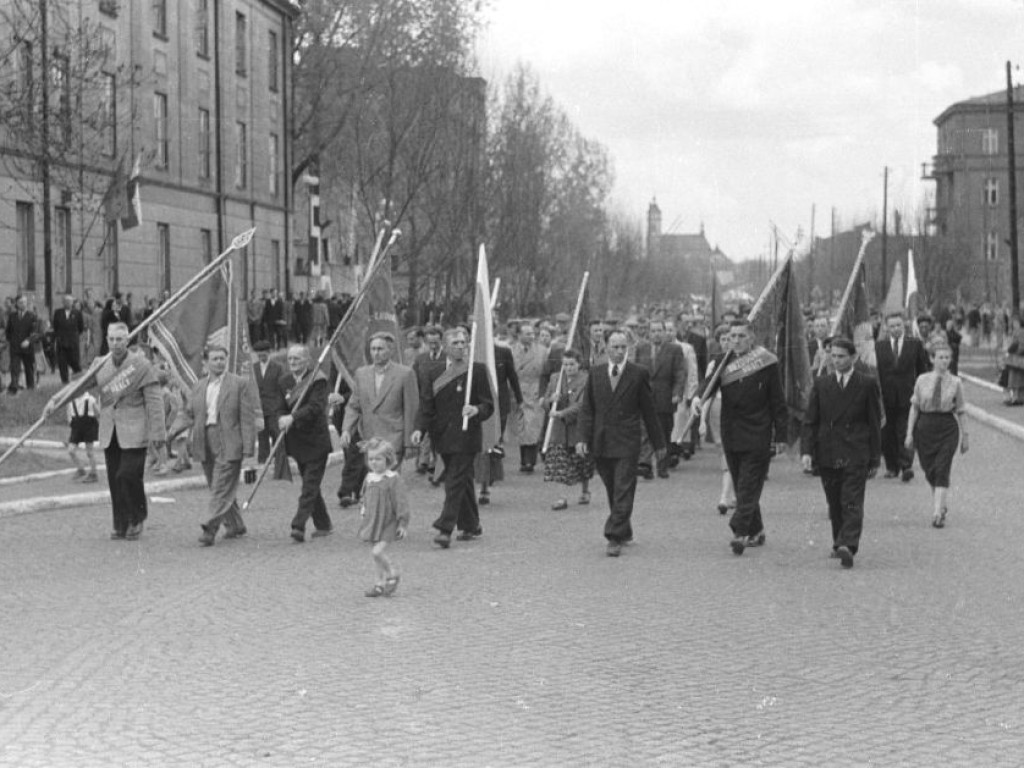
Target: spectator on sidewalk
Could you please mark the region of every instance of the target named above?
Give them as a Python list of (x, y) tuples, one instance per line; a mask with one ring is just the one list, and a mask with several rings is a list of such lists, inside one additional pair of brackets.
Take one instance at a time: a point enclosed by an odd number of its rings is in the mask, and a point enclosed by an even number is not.
[[(76, 467), (75, 481), (85, 483), (96, 483), (98, 480), (94, 449), (99, 437), (99, 403), (90, 392), (86, 391), (66, 405), (70, 432), (66, 445), (68, 453)], [(78, 446), (83, 446), (89, 468), (87, 472), (78, 454)]]

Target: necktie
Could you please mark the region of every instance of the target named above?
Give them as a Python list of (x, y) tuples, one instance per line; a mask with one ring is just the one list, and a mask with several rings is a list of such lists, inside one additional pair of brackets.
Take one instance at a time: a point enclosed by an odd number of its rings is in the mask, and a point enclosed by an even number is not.
[(616, 380), (619, 376), (619, 369), (618, 365), (613, 365), (612, 374), (612, 378)]
[(894, 358), (898, 359), (900, 353), (899, 342), (900, 341), (899, 337), (893, 338), (893, 350)]
[(936, 376), (935, 384), (932, 392), (929, 411), (932, 412), (938, 412), (941, 410), (942, 392), (942, 376)]
[(837, 378), (841, 389), (845, 389), (845, 376), (842, 374), (838, 374)]

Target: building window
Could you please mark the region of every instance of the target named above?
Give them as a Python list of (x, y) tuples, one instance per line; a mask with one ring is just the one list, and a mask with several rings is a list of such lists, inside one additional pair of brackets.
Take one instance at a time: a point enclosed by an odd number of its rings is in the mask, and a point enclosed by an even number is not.
[(209, 179), (211, 175), (211, 138), (210, 111), (200, 107), (198, 111), (199, 115), (198, 127), (199, 177), (202, 179)]
[(203, 264), (207, 265), (211, 263), (213, 259), (213, 244), (212, 231), (208, 229), (200, 229), (200, 252), (203, 260)]
[(278, 42), (278, 34), (271, 29), (268, 34), (268, 74), (269, 90), (272, 92), (278, 92), (278, 65), (279, 61)]
[(100, 109), (100, 130), (102, 151), (108, 157), (114, 157), (116, 153), (116, 75), (108, 73), (102, 73), (102, 93)]
[(994, 231), (991, 231), (986, 234), (984, 247), (985, 249), (985, 256), (988, 261), (997, 261), (999, 258), (999, 240), (998, 233)]
[(195, 0), (195, 38), (196, 52), (201, 58), (209, 58), (209, 0)]
[(154, 108), (156, 155), (156, 167), (167, 170), (169, 163), (168, 115), (168, 98), (166, 94), (155, 92), (154, 97)]
[(106, 223), (104, 240), (101, 254), (105, 280), (106, 294), (111, 295), (118, 290), (118, 224), (116, 220)]
[(246, 16), (241, 13), (236, 13), (235, 28), (235, 44), (236, 66), (236, 75), (246, 76), (247, 46), (247, 23)]
[(270, 242), (271, 259), (273, 271), (273, 287), (281, 291), (281, 277), (283, 269), (281, 261), (281, 245), (280, 241), (273, 238)]
[(170, 229), (169, 225), (165, 223), (157, 223), (158, 235), (158, 249), (157, 280), (159, 285), (160, 291), (170, 291), (171, 285), (171, 252)]
[(152, 0), (153, 24), (153, 34), (158, 37), (165, 39), (167, 38), (167, 0)]
[(16, 254), (18, 289), (35, 290), (35, 242), (34, 207), (32, 203), (24, 202), (16, 202), (16, 221), (17, 233)]
[(984, 203), (990, 207), (996, 207), (999, 203), (999, 183), (997, 179), (991, 178), (986, 178), (984, 185)]
[(51, 80), (54, 93), (57, 99), (57, 120), (58, 130), (57, 141), (66, 145), (71, 143), (71, 94), (70, 71), (70, 58), (64, 53), (55, 53), (51, 65)]
[(983, 130), (982, 135), (982, 153), (986, 155), (993, 155), (998, 154), (999, 150), (998, 133), (997, 129), (988, 128)]
[(55, 274), (54, 283), (56, 290), (70, 291), (71, 262), (72, 248), (71, 213), (69, 207), (59, 206), (54, 209)]
[(269, 139), (269, 184), (268, 188), (271, 196), (277, 197), (279, 190), (279, 137), (275, 134), (270, 134)]
[(243, 122), (236, 122), (236, 141), (235, 184), (236, 188), (243, 189), (247, 186), (247, 125)]

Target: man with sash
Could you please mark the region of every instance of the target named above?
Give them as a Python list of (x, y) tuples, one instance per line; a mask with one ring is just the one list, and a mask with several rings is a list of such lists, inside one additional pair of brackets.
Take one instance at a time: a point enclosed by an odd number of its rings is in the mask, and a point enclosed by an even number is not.
[(288, 348), (287, 361), (290, 372), (281, 377), (281, 385), (286, 392), (278, 414), (278, 427), (285, 434), (284, 443), (288, 455), (296, 460), (302, 482), (297, 512), (291, 523), (291, 538), (297, 542), (304, 542), (307, 521), (312, 518), (315, 529), (311, 536), (315, 538), (329, 535), (334, 530), (320, 489), (332, 447), (327, 420), (328, 379), (324, 373), (313, 366), (308, 347), (298, 344)]
[(122, 322), (112, 322), (107, 329), (107, 344), (111, 354), (95, 374), (100, 396), (99, 442), (104, 451), (106, 470), (113, 511), (113, 539), (137, 540), (141, 534), (147, 514), (147, 502), (143, 480), (147, 450), (150, 445), (159, 450), (166, 438), (163, 400), (156, 370), (143, 354), (128, 352), (128, 325)]
[[(764, 545), (765, 539), (760, 498), (773, 453), (783, 453), (786, 448), (787, 412), (777, 358), (766, 349), (756, 346), (747, 320), (734, 320), (731, 324), (729, 336), (734, 356), (724, 369), (719, 384), (721, 391), (721, 436), (725, 456), (736, 494), (736, 509), (730, 521), (733, 537), (730, 545), (734, 554), (741, 555), (746, 547)], [(713, 391), (704, 396), (713, 396)]]
[[(419, 445), (425, 434), (429, 435), (435, 449), (442, 459), (445, 467), (444, 477), (445, 499), (441, 513), (432, 526), (439, 531), (433, 541), (445, 550), (450, 546), (452, 530), (457, 527), (460, 532), (457, 538), (462, 541), (472, 540), (482, 534), (475, 491), (474, 458), (482, 449), (482, 423), (493, 414), (494, 408), (486, 366), (478, 361), (473, 365), (471, 385), (468, 381), (469, 366), (467, 360), (468, 335), (463, 328), (453, 328), (445, 333), (446, 365), (429, 372), (421, 384), (420, 405), (412, 438), (413, 446)], [(463, 421), (468, 417), (468, 428), (463, 430)], [(467, 386), (471, 387), (468, 403), (466, 395)]]

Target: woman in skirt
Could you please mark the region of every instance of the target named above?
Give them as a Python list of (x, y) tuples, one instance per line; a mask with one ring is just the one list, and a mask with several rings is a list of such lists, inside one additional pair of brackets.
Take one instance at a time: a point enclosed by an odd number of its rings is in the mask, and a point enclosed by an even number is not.
[(932, 525), (936, 528), (944, 528), (947, 514), (947, 501), (952, 462), (958, 446), (961, 453), (968, 451), (968, 438), (962, 417), (966, 407), (962, 380), (949, 372), (952, 355), (951, 347), (938, 341), (931, 349), (933, 370), (919, 376), (916, 381), (908, 423), (906, 447), (912, 451), (916, 445), (918, 457), (933, 495), (933, 514)]
[[(551, 377), (544, 402), (547, 406), (556, 403), (552, 416), (551, 438), (544, 464), (544, 480), (570, 486), (581, 484), (580, 504), (590, 504), (589, 482), (595, 471), (595, 462), (591, 455), (582, 456), (576, 453), (574, 447), (579, 440), (577, 422), (578, 415), (588, 376), (587, 372), (581, 369), (579, 352), (568, 348), (563, 354), (562, 365), (562, 375)], [(568, 508), (568, 500), (562, 497), (551, 506), (554, 511)]]

